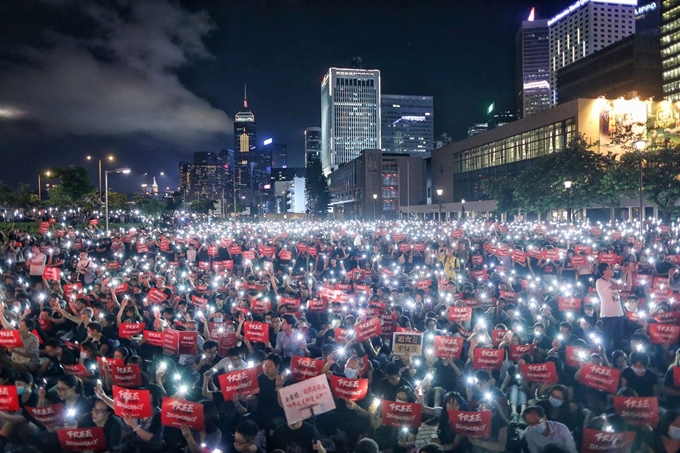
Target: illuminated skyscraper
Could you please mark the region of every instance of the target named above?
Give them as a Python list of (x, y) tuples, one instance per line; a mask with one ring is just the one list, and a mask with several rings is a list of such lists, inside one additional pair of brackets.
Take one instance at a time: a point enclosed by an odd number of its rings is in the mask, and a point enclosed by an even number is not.
[(381, 99), (381, 136), (382, 148), (384, 152), (406, 154), (431, 152), (433, 148), (434, 133), (433, 124), (433, 96), (395, 95), (382, 94)]
[(256, 133), (257, 129), (254, 114), (248, 110), (247, 93), (244, 88), (244, 96), (243, 109), (236, 114), (234, 120), (234, 184), (237, 196), (241, 198), (252, 199), (252, 168), (255, 163), (253, 158), (253, 154), (256, 148)]
[(310, 157), (320, 157), (321, 149), (322, 149), (321, 128), (315, 127), (310, 127), (305, 129), (304, 135), (305, 139), (305, 167), (308, 162)]
[(363, 149), (381, 149), (380, 93), (380, 70), (330, 68), (321, 85), (321, 101), (322, 145), (321, 160), (323, 172), (327, 175), (341, 164), (357, 158)]
[(663, 90), (665, 98), (674, 101), (680, 100), (680, 32), (680, 0), (662, 0), (661, 33), (661, 53), (663, 73)]
[(535, 10), (533, 7), (529, 18), (523, 22), (516, 36), (516, 60), (517, 110), (521, 117), (525, 117), (543, 110), (550, 108), (550, 62), (549, 31), (546, 19), (535, 19)]

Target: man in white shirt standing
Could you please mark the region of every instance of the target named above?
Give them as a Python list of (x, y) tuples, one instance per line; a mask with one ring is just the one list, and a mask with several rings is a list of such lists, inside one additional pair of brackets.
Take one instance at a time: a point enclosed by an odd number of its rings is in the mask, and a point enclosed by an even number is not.
[(30, 279), (32, 284), (38, 283), (42, 281), (44, 271), (47, 258), (45, 254), (40, 251), (40, 247), (36, 244), (33, 244), (31, 248), (31, 254), (26, 263), (29, 265), (29, 271)]
[(612, 280), (614, 270), (608, 263), (600, 263), (598, 266), (598, 273), (602, 276), (596, 282), (596, 288), (600, 302), (600, 315), (602, 323), (603, 339), (603, 343), (606, 349), (610, 351), (618, 350), (622, 348), (622, 340), (624, 329), (624, 312), (618, 291), (621, 290), (630, 291), (631, 287), (631, 267), (625, 264), (623, 268), (623, 282), (620, 283)]

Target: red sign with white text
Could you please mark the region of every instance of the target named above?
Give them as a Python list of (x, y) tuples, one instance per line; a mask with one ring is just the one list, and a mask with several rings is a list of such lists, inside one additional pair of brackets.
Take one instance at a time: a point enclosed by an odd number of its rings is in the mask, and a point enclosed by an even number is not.
[(167, 355), (175, 356), (179, 356), (179, 347), (180, 333), (178, 330), (170, 329), (166, 329), (163, 333), (163, 353)]
[(134, 336), (141, 334), (145, 327), (145, 323), (141, 323), (123, 323), (119, 325), (119, 337), (128, 339)]
[(2, 385), (0, 388), (0, 410), (7, 412), (14, 412), (20, 409), (17, 389), (15, 385)]
[(614, 405), (615, 413), (620, 416), (629, 423), (635, 425), (648, 425), (655, 429), (659, 420), (659, 412), (658, 399), (655, 397), (614, 397)]
[(619, 387), (619, 384), (621, 371), (617, 369), (588, 363), (584, 363), (581, 368), (579, 383), (592, 388), (610, 393), (616, 393)]
[(356, 323), (354, 327), (355, 335), (355, 341), (360, 342), (373, 338), (382, 334), (382, 330), (379, 318), (375, 317), (363, 322)]
[(290, 363), (291, 371), (296, 381), (300, 381), (314, 377), (319, 375), (324, 365), (323, 360), (308, 358), (309, 357), (293, 356)]
[(580, 298), (566, 297), (558, 297), (558, 307), (559, 311), (563, 312), (570, 311), (577, 311), (577, 312), (581, 310), (581, 304), (582, 300)]
[(158, 347), (164, 347), (164, 332), (159, 332), (147, 330), (143, 330), (143, 336), (144, 340), (150, 345)]
[(52, 427), (62, 425), (64, 424), (64, 405), (60, 403), (41, 407), (24, 407), (30, 416), (45, 427)]
[(236, 394), (243, 396), (248, 396), (256, 394), (259, 392), (259, 387), (257, 379), (257, 368), (248, 368), (244, 370), (240, 370), (224, 374), (218, 376), (218, 379), (224, 400), (227, 401), (231, 401), (233, 395)]
[(194, 331), (179, 331), (179, 353), (182, 354), (192, 355), (196, 355), (197, 353), (198, 332)]
[(554, 362), (548, 362), (544, 363), (520, 364), (520, 372), (527, 383), (540, 383), (553, 384), (558, 382), (558, 378), (556, 368)]
[(494, 349), (478, 347), (474, 349), (473, 356), (473, 369), (495, 370), (499, 370), (501, 369), (505, 351), (504, 349)]
[(509, 359), (514, 362), (518, 362), (520, 360), (521, 356), (525, 354), (529, 354), (533, 355), (533, 352), (535, 348), (535, 344), (520, 344), (516, 345), (509, 345), (508, 350)]
[(161, 303), (167, 299), (168, 295), (163, 291), (159, 290), (160, 289), (153, 287), (155, 288), (151, 288), (147, 294), (147, 300), (153, 304), (157, 304)]
[(651, 323), (649, 326), (649, 331), (650, 339), (652, 344), (672, 344), (677, 343), (680, 336), (680, 326), (667, 324)]
[(161, 422), (163, 426), (179, 428), (183, 425), (187, 425), (190, 429), (200, 431), (204, 429), (203, 403), (196, 403), (176, 398), (163, 398), (162, 402), (161, 417)]
[(90, 428), (72, 428), (58, 429), (57, 433), (59, 441), (64, 452), (96, 452), (105, 451), (109, 449), (106, 442), (103, 427), (92, 427)]
[(463, 307), (453, 306), (449, 307), (449, 311), (448, 316), (450, 322), (467, 322), (471, 321), (472, 313), (472, 307)]
[(382, 425), (398, 428), (408, 427), (413, 428), (419, 428), (421, 424), (422, 412), (422, 405), (419, 403), (405, 403), (386, 400), (381, 401), (381, 409)]
[(23, 347), (23, 341), (18, 330), (11, 329), (13, 330), (2, 329), (0, 332), (0, 346), (7, 348)]
[(482, 438), (490, 438), (492, 430), (491, 423), (492, 415), (491, 411), (459, 411), (449, 410), (449, 423), (453, 432), (459, 434), (469, 437)]
[(445, 336), (438, 336), (440, 335), (434, 337), (433, 348), (435, 357), (447, 359), (456, 359), (460, 358), (464, 342), (463, 337)]
[(111, 378), (113, 384), (117, 386), (130, 388), (143, 386), (141, 370), (139, 364), (131, 364), (120, 366), (114, 364), (110, 366)]
[(248, 321), (244, 323), (244, 337), (252, 342), (258, 342), (265, 343), (269, 342), (269, 328), (268, 324), (260, 322), (252, 322)]
[(608, 432), (595, 430), (587, 428), (583, 430), (582, 447), (581, 451), (584, 453), (599, 453), (603, 452), (610, 453), (630, 453), (635, 440), (636, 433), (631, 431), (617, 432)]
[(334, 397), (350, 401), (358, 401), (363, 399), (367, 396), (368, 390), (368, 379), (352, 379), (341, 376), (331, 375), (331, 390)]
[(122, 417), (127, 414), (135, 418), (146, 418), (152, 416), (151, 396), (149, 390), (133, 390), (113, 385), (113, 389), (114, 411), (117, 416)]

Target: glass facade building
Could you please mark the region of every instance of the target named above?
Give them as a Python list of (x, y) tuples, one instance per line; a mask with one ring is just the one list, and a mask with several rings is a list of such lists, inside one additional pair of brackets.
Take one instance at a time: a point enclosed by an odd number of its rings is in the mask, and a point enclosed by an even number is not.
[(529, 20), (523, 21), (516, 38), (516, 61), (517, 108), (521, 118), (541, 111), (550, 108), (550, 61), (549, 30), (546, 19), (536, 20), (531, 15)]
[(320, 157), (321, 149), (322, 149), (321, 128), (317, 127), (310, 127), (305, 129), (304, 135), (305, 141), (305, 166), (307, 166), (310, 157)]
[(381, 97), (381, 134), (382, 148), (384, 152), (404, 154), (429, 152), (433, 149), (434, 134), (433, 119), (433, 96), (392, 95), (384, 94)]
[(663, 71), (662, 75), (663, 79), (663, 90), (665, 98), (674, 101), (680, 100), (680, 0), (662, 0), (661, 33), (661, 54)]

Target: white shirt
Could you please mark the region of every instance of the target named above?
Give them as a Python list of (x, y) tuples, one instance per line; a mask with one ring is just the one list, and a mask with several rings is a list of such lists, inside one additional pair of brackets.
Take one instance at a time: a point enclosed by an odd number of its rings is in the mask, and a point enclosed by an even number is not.
[(596, 281), (596, 288), (601, 304), (601, 310), (600, 315), (602, 318), (607, 317), (618, 317), (624, 315), (620, 300), (618, 291), (612, 289), (613, 283), (603, 278), (601, 278)]
[(525, 440), (531, 453), (538, 453), (542, 452), (545, 446), (552, 443), (560, 445), (571, 453), (576, 453), (577, 451), (573, 437), (566, 426), (558, 422), (552, 421), (547, 421), (550, 431), (548, 436), (536, 433), (530, 429), (525, 430)]
[(31, 276), (42, 276), (44, 272), (46, 260), (46, 255), (40, 252), (29, 259), (30, 265), (30, 270), (29, 272)]

